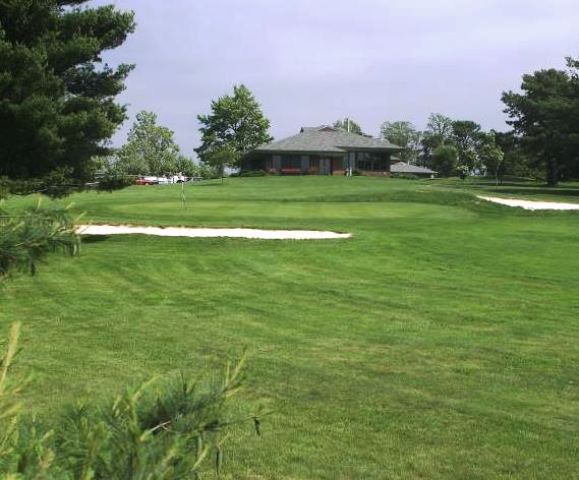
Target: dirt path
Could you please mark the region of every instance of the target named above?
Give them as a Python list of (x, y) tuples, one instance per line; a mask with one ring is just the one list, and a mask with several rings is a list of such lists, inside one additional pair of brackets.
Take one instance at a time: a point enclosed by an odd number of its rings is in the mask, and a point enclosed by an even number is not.
[(339, 233), (327, 231), (274, 230), (268, 230), (237, 228), (209, 228), (155, 227), (120, 225), (79, 225), (76, 230), (82, 235), (108, 235), (131, 234), (141, 234), (168, 237), (213, 238), (219, 237), (276, 240), (308, 240), (339, 239), (350, 238), (352, 235), (348, 233)]
[(512, 207), (519, 207), (528, 210), (579, 210), (579, 204), (557, 202), (533, 201), (520, 199), (504, 198), (497, 197), (477, 196), (479, 198), (488, 201)]

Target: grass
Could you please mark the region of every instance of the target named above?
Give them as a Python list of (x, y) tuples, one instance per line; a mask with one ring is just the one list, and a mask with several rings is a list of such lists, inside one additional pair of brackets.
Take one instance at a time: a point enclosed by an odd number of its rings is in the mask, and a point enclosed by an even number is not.
[[(22, 320), (25, 326), (18, 370), (35, 375), (28, 398), (30, 411), (47, 416), (68, 401), (106, 397), (141, 379), (178, 370), (209, 371), (221, 365), (224, 357), (247, 346), (251, 354), (245, 401), (263, 404), (274, 412), (264, 423), (264, 435), (258, 439), (249, 431), (238, 431), (228, 446), (224, 477), (251, 479), (521, 478), (573, 478), (577, 471), (579, 423), (579, 299), (579, 213), (531, 213), (478, 201), (471, 192), (494, 188), (450, 182), (400, 181), (371, 178), (265, 178), (229, 179), (224, 186), (212, 183), (186, 187), (187, 206), (182, 207), (179, 187), (136, 187), (112, 194), (83, 193), (70, 198), (86, 221), (162, 225), (236, 226), (331, 229), (355, 234), (346, 241), (265, 241), (128, 236), (88, 239), (78, 259), (52, 257), (35, 278), (17, 277), (0, 292), (0, 328), (6, 332), (11, 321)], [(16, 207), (32, 202), (31, 198), (13, 200)]]
[(512, 180), (508, 179), (497, 185), (491, 180), (473, 177), (463, 181), (458, 182), (455, 180), (443, 180), (439, 182), (440, 186), (475, 192), (481, 190), (477, 193), (493, 196), (521, 198), (529, 200), (574, 203), (579, 203), (579, 182), (566, 182), (556, 187), (552, 187), (538, 182), (528, 181)]

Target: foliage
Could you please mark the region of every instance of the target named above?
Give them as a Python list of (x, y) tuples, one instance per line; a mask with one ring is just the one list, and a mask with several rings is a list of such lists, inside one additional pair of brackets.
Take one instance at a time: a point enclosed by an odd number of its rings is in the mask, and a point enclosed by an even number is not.
[(468, 120), (456, 120), (452, 122), (452, 143), (456, 146), (458, 154), (458, 165), (462, 167), (469, 173), (481, 168), (479, 155), (479, 151), (483, 134), (481, 127), (478, 123)]
[(403, 180), (418, 180), (421, 178), (420, 177), (414, 174), (406, 173), (393, 173), (392, 172), (391, 177), (392, 178)]
[(267, 171), (261, 170), (253, 170), (249, 171), (242, 171), (236, 176), (243, 177), (263, 177), (268, 175)]
[(7, 198), (11, 192), (12, 186), (12, 182), (8, 179), (5, 177), (0, 177), (0, 201), (1, 201)]
[(452, 138), (453, 132), (453, 121), (451, 118), (439, 113), (433, 113), (429, 116), (426, 130), (427, 134), (438, 139), (440, 144), (444, 143), (448, 140)]
[(77, 180), (72, 178), (72, 169), (69, 167), (59, 167), (51, 172), (43, 178), (17, 179), (11, 179), (3, 176), (0, 182), (1, 186), (0, 198), (6, 198), (9, 194), (18, 195), (27, 195), (36, 193), (40, 193), (51, 198), (63, 198), (82, 189), (84, 185)]
[(98, 179), (97, 186), (97, 190), (107, 192), (111, 192), (125, 188), (134, 184), (135, 180), (133, 177), (125, 173), (122, 169), (115, 166), (110, 166), (105, 170), (103, 175)]
[(381, 127), (381, 137), (396, 145), (401, 146), (404, 150), (398, 154), (403, 162), (411, 164), (416, 164), (420, 151), (420, 147), (422, 135), (410, 122), (404, 121), (397, 121), (393, 122), (384, 122)]
[(142, 175), (146, 174), (157, 175), (162, 175), (179, 172), (190, 169), (186, 159), (180, 154), (180, 150), (173, 138), (174, 132), (166, 127), (157, 125), (157, 115), (152, 112), (143, 111), (137, 114), (135, 122), (128, 135), (127, 142), (119, 151), (116, 167), (131, 175)]
[(137, 389), (130, 389), (102, 408), (95, 404), (77, 405), (68, 408), (60, 418), (41, 424), (23, 417), (20, 399), (23, 389), (22, 382), (8, 382), (8, 374), (16, 353), (20, 327), (16, 323), (12, 328), (7, 348), (0, 364), (0, 473), (4, 477), (27, 479), (46, 478), (79, 479), (189, 479), (197, 479), (204, 463), (212, 457), (219, 472), (222, 466), (224, 433), (237, 423), (251, 421), (259, 434), (260, 419), (255, 415), (237, 419), (228, 419), (226, 405), (242, 386), (245, 356), (234, 364), (229, 364), (223, 377), (206, 386), (182, 376), (160, 384), (154, 381), (147, 382)]
[(458, 159), (458, 152), (455, 146), (451, 145), (439, 145), (434, 151), (432, 155), (432, 163), (434, 170), (438, 172), (440, 176), (446, 177), (454, 175), (456, 171)]
[(500, 168), (500, 177), (511, 176), (523, 178), (545, 179), (545, 172), (536, 165), (529, 157), (529, 153), (523, 148), (521, 137), (512, 131), (504, 132), (491, 131), (494, 135), (496, 143), (504, 153), (504, 158)]
[(452, 126), (452, 119), (441, 114), (436, 113), (432, 113), (429, 117), (426, 130), (424, 132), (422, 139), (422, 154), (421, 163), (433, 168), (432, 159), (433, 152), (440, 146), (452, 143), (452, 135), (453, 131)]
[(513, 126), (514, 132), (521, 136), (522, 145), (527, 151), (532, 162), (544, 169), (549, 185), (555, 185), (562, 178), (569, 178), (579, 174), (579, 61), (568, 58), (567, 63), (570, 70), (564, 71), (554, 69), (540, 70), (533, 73), (524, 75), (521, 87), (522, 93), (503, 92), (502, 99), (506, 107), (505, 112), (510, 117), (508, 123)]
[(79, 252), (80, 241), (67, 209), (57, 207), (45, 208), (39, 203), (34, 207), (25, 209), (22, 214), (12, 215), (0, 206), (0, 281), (6, 278), (13, 270), (27, 271), (32, 274), (36, 272), (38, 263), (45, 255), (52, 252), (61, 251), (70, 255), (75, 255)]
[(360, 125), (356, 122), (348, 117), (345, 118), (337, 120), (333, 125), (336, 129), (337, 128), (344, 130), (344, 131), (361, 135), (365, 135)]
[(239, 154), (233, 147), (231, 144), (224, 144), (213, 149), (207, 152), (205, 160), (205, 164), (214, 168), (215, 171), (218, 172), (219, 176), (223, 177), (225, 172), (225, 167), (239, 164)]
[(74, 178), (87, 179), (90, 175), (91, 156), (107, 151), (102, 142), (109, 138), (125, 118), (125, 107), (115, 104), (115, 98), (124, 88), (124, 82), (133, 66), (122, 64), (115, 69), (105, 66), (100, 68), (102, 52), (119, 47), (134, 28), (133, 13), (117, 11), (113, 6), (90, 8), (81, 7), (87, 0), (3, 0), (0, 4), (0, 163), (0, 174), (13, 178), (40, 178), (59, 168), (70, 169)]
[(498, 184), (500, 176), (502, 164), (505, 156), (503, 151), (496, 143), (496, 139), (494, 134), (491, 133), (484, 136), (481, 142), (479, 149), (480, 160), (487, 170), (487, 174), (492, 174)]
[(210, 162), (211, 153), (226, 148), (236, 153), (230, 159), (231, 163), (226, 166), (237, 167), (241, 157), (258, 146), (271, 141), (272, 137), (268, 133), (270, 125), (269, 121), (263, 114), (260, 106), (248, 88), (244, 85), (234, 86), (233, 95), (225, 95), (211, 102), (211, 113), (207, 115), (201, 115), (197, 117), (201, 125), (200, 129), (202, 142), (200, 147), (195, 150), (202, 162)]
[(198, 176), (198, 173), (203, 170), (203, 166), (198, 164), (194, 163), (192, 159), (184, 155), (179, 155), (177, 159), (175, 164), (175, 168), (174, 172), (181, 173), (185, 176)]

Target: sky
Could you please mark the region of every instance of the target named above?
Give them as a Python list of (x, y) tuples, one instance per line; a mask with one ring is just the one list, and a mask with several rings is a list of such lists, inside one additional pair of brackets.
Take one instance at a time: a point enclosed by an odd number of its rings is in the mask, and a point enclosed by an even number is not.
[(507, 130), (500, 96), (502, 91), (519, 89), (522, 74), (545, 68), (563, 68), (565, 56), (579, 57), (579, 0), (161, 0), (94, 0), (91, 5), (112, 4), (123, 10), (134, 10), (138, 28), (121, 47), (105, 54), (104, 60), (113, 65), (123, 62), (137, 64), (119, 101), (128, 105), (129, 118), (113, 139), (114, 145), (121, 146), (137, 112), (147, 110), (157, 112), (159, 123), (172, 129), (184, 154), (191, 155), (199, 143), (197, 115), (209, 113), (211, 100), (232, 92), (233, 85), (244, 83), (253, 92), (271, 123), (271, 134), (278, 139), (297, 133), (301, 127), (328, 124), (347, 116), (359, 123), (367, 134), (378, 135), (382, 121), (408, 120), (423, 129), (431, 112), (442, 113), (456, 119), (475, 120), (487, 129)]

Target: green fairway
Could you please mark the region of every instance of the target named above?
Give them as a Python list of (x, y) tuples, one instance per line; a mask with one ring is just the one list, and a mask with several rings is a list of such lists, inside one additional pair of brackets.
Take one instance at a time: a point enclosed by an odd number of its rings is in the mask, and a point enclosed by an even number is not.
[[(497, 479), (575, 479), (579, 466), (579, 212), (532, 213), (479, 201), (471, 192), (489, 194), (493, 186), (359, 177), (264, 177), (185, 185), (183, 203), (180, 186), (140, 186), (111, 194), (81, 193), (61, 202), (85, 214), (81, 222), (314, 229), (353, 233), (352, 240), (279, 241), (118, 236), (88, 238), (78, 258), (51, 257), (36, 277), (17, 276), (0, 291), (0, 328), (4, 334), (13, 320), (25, 323), (17, 373), (34, 375), (26, 397), (30, 412), (48, 415), (68, 401), (109, 397), (131, 383), (175, 371), (214, 372), (228, 356), (247, 347), (250, 353), (248, 379), (242, 400), (274, 411), (264, 421), (262, 438), (238, 429), (227, 444), (224, 477), (248, 479)], [(574, 201), (576, 185), (557, 189), (552, 200)], [(31, 197), (8, 200), (17, 207), (36, 201)]]

